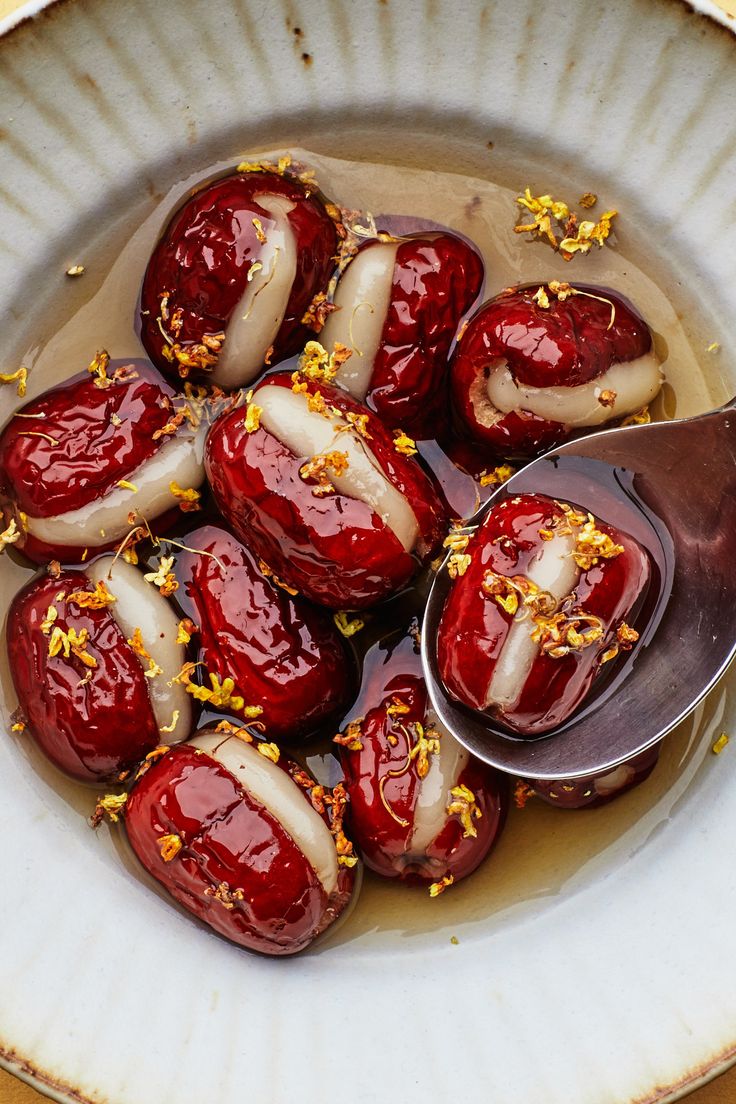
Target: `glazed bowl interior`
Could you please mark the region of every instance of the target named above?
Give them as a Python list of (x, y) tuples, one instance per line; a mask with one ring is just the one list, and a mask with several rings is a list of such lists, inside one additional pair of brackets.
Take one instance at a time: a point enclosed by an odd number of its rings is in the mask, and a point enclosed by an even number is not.
[[(295, 962), (264, 960), (235, 950), (176, 909), (136, 873), (120, 833), (86, 826), (94, 795), (64, 780), (23, 741), (8, 735), (0, 744), (0, 819), (6, 844), (1, 916), (5, 952), (0, 963), (0, 1057), (61, 1098), (154, 1104), (222, 1099), (247, 1083), (252, 1099), (316, 1101), (338, 1084), (357, 1102), (391, 1093), (406, 1101), (445, 1100), (476, 1083), (489, 1099), (551, 1104), (668, 1100), (727, 1064), (736, 1048), (736, 969), (727, 947), (736, 889), (725, 841), (736, 827), (731, 756), (709, 754), (714, 738), (734, 725), (733, 675), (668, 739), (651, 782), (596, 813), (567, 814), (543, 807), (516, 812), (491, 862), (439, 902), (368, 879), (359, 906), (334, 935)], [(31, 396), (83, 366), (101, 343), (115, 356), (137, 350), (132, 321), (142, 266), (165, 214), (194, 183), (258, 150), (297, 148), (355, 163), (346, 178), (360, 207), (374, 162), (418, 171), (461, 173), (519, 191), (600, 192), (622, 212), (615, 248), (666, 293), (689, 344), (703, 364), (705, 388), (669, 398), (678, 414), (698, 413), (731, 397), (736, 379), (733, 349), (736, 296), (736, 38), (676, 0), (528, 3), (352, 2), (213, 0), (209, 3), (88, 0), (56, 4), (0, 40), (0, 192), (4, 209), (0, 239), (0, 277), (5, 371), (26, 362)], [(0, 574), (2, 611), (28, 572), (6, 556)], [(16, 703), (4, 657), (0, 669), (6, 728)], [(2, 420), (19, 404), (10, 387), (1, 389)], [(85, 278), (71, 282), (63, 273), (84, 262)]]

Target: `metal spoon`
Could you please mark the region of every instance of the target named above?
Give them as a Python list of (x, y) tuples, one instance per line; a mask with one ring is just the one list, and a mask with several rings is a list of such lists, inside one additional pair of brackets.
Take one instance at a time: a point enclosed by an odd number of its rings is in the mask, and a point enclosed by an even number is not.
[(422, 634), (422, 662), (431, 701), (440, 721), (473, 754), (505, 772), (543, 779), (573, 778), (611, 769), (660, 740), (692, 711), (725, 671), (736, 652), (736, 399), (717, 411), (690, 419), (607, 430), (563, 445), (524, 467), (490, 498), (467, 524), (476, 526), (495, 503), (520, 493), (538, 493), (577, 504), (628, 532), (648, 548), (660, 574), (660, 587), (632, 660), (622, 662), (614, 678), (551, 735), (529, 741), (510, 736), (488, 718), (449, 699), (440, 680), (437, 665), (437, 629), (451, 582), (445, 562), (438, 572), (429, 595)]

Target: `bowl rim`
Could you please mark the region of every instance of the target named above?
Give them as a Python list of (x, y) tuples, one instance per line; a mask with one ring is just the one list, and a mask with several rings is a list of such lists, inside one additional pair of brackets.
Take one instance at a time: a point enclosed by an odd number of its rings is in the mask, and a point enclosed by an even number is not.
[[(12, 1047), (5, 1047), (0, 1039), (0, 1068), (45, 1096), (64, 1104), (103, 1104), (108, 1098), (102, 1095), (87, 1095), (71, 1083), (61, 1079)], [(672, 1104), (714, 1080), (736, 1064), (736, 1035), (733, 1042), (699, 1064), (690, 1068), (683, 1076), (667, 1084), (658, 1083), (647, 1095), (639, 1097), (630, 1104)], [(76, 6), (76, 0), (23, 0), (15, 10), (0, 19), (0, 54), (9, 41), (42, 23), (45, 19), (62, 17)], [(712, 0), (665, 0), (670, 6), (677, 5), (701, 17), (713, 26), (725, 31), (736, 49), (736, 14), (731, 15)]]

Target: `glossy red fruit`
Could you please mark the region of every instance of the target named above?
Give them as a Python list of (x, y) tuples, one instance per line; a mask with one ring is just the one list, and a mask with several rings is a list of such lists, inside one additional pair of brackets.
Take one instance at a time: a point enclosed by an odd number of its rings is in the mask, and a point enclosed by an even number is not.
[(546, 309), (538, 301), (539, 284), (506, 290), (480, 308), (470, 322), (456, 348), (451, 365), (452, 401), (461, 427), (470, 437), (503, 455), (531, 456), (568, 438), (575, 431), (562, 418), (541, 417), (520, 405), (506, 414), (493, 406), (486, 392), (489, 374), (499, 362), (505, 362), (515, 383), (535, 388), (575, 388), (600, 378), (616, 364), (634, 362), (652, 351), (652, 336), (645, 322), (624, 298), (604, 288), (575, 285), (576, 294), (556, 296), (549, 289)]
[(602, 667), (620, 652), (631, 648), (639, 635), (625, 624), (624, 618), (632, 619), (649, 583), (652, 571), (647, 554), (631, 536), (542, 496), (526, 495), (509, 498), (491, 510), (461, 556), (470, 557), (455, 564), (463, 573), (456, 578), (445, 604), (439, 630), (438, 655), (440, 674), (451, 696), (469, 707), (486, 713), (520, 735), (537, 736), (560, 726), (581, 704)]
[(293, 205), (286, 218), (296, 245), (295, 273), (269, 362), (274, 364), (300, 350), (310, 333), (301, 321), (316, 294), (325, 289), (334, 268), (338, 241), (336, 225), (314, 189), (289, 176), (265, 171), (230, 174), (202, 187), (174, 213), (152, 255), (145, 274), (141, 297), (141, 338), (150, 357), (161, 370), (175, 377), (209, 377), (217, 363), (218, 351), (237, 306), (265, 258), (268, 235), (276, 225), (274, 213), (262, 206), (264, 197), (280, 197)]
[[(8, 611), (7, 642), (10, 670), (21, 710), (31, 736), (54, 764), (74, 778), (88, 782), (111, 780), (142, 758), (159, 743), (159, 732), (149, 696), (148, 683), (142, 666), (109, 608), (82, 608), (69, 596), (91, 590), (88, 577), (82, 571), (64, 571), (58, 577), (44, 576), (33, 581), (17, 595)], [(85, 643), (76, 650), (49, 655), (53, 629), (76, 633)], [(51, 608), (58, 614), (50, 625), (45, 625)], [(80, 652), (89, 657), (86, 662), (78, 656)]]
[[(264, 760), (272, 785), (274, 772), (283, 776), (284, 799), (279, 813), (251, 789), (248, 768), (232, 770), (223, 765), (220, 751), (209, 753), (189, 744), (178, 746), (156, 761), (134, 786), (125, 808), (125, 823), (131, 846), (144, 866), (178, 902), (220, 934), (246, 948), (272, 955), (288, 955), (302, 950), (342, 913), (354, 889), (354, 868), (336, 863), (336, 847), (348, 856), (350, 848), (339, 828), (344, 794), (338, 788), (325, 796), (307, 773), (281, 755), (277, 765)], [(315, 833), (324, 835), (333, 855), (332, 890), (327, 892), (325, 874), (320, 875), (304, 853), (305, 842), (284, 827), (284, 808), (292, 819), (302, 809)], [(239, 742), (237, 737), (222, 734), (221, 741)], [(203, 730), (196, 739), (212, 734), (214, 730)], [(247, 762), (245, 749), (239, 759)]]
[[(28, 403), (12, 417), (0, 436), (0, 491), (7, 519), (15, 516), (22, 535), (17, 547), (39, 563), (55, 558), (65, 562), (79, 562), (85, 548), (100, 551), (112, 547), (131, 528), (126, 515), (141, 506), (150, 524), (156, 521), (159, 530), (177, 515), (177, 499), (168, 490), (168, 484), (181, 468), (181, 456), (173, 465), (169, 477), (163, 469), (161, 489), (142, 506), (134, 490), (119, 487), (119, 482), (138, 480), (146, 463), (171, 450), (174, 439), (191, 441), (185, 463), (196, 482), (203, 478), (200, 462), (195, 459), (194, 438), (186, 426), (176, 430), (170, 425), (177, 414), (171, 387), (145, 362), (110, 364), (106, 374), (79, 374)], [(114, 519), (86, 530), (81, 517), (64, 525), (64, 535), (47, 539), (48, 519), (59, 520), (77, 511), (93, 511), (105, 506), (110, 494), (120, 500)]]
[[(444, 509), (432, 483), (412, 457), (397, 451), (394, 438), (374, 415), (339, 388), (310, 379), (302, 396), (306, 415), (308, 397), (320, 396), (335, 427), (334, 449), (344, 448), (350, 432), (386, 479), (411, 507), (418, 528), (414, 546), (407, 551), (386, 520), (364, 501), (337, 491), (324, 494), (317, 480), (299, 474), (312, 456), (298, 455), (263, 425), (249, 431), (242, 407), (216, 421), (208, 437), (205, 458), (206, 471), (219, 509), (232, 529), (283, 580), (313, 601), (334, 608), (362, 608), (377, 602), (404, 586), (422, 563), (438, 549), (446, 524)], [(256, 408), (266, 392), (278, 389), (292, 390), (292, 376), (282, 372), (269, 377), (252, 398)], [(338, 431), (348, 418), (358, 419), (358, 427), (345, 432)]]
[(182, 538), (188, 549), (178, 554), (175, 571), (180, 586), (175, 597), (184, 612), (200, 629), (193, 639), (198, 646), (196, 658), (208, 673), (216, 673), (221, 683), (227, 676), (234, 680), (236, 694), (263, 710), (259, 718), (269, 739), (301, 739), (343, 712), (354, 690), (355, 663), (330, 615), (288, 592), (274, 581), (274, 575), (241, 543), (224, 530), (208, 525)]
[(429, 704), (416, 639), (405, 635), (367, 658), (366, 676), (358, 707), (362, 716), (347, 727), (338, 738), (349, 802), (350, 833), (366, 864), (381, 875), (410, 882), (436, 882), (448, 877), (456, 881), (472, 873), (489, 853), (502, 830), (507, 810), (507, 785), (504, 777), (466, 752), (438, 723)]
[[(468, 242), (450, 233), (417, 235), (403, 240), (397, 244), (370, 243), (362, 247), (352, 264), (359, 264), (369, 250), (395, 250), (392, 274), (386, 274), (390, 284), (387, 309), (382, 319), (371, 319), (380, 334), (369, 379), (358, 391), (347, 382), (347, 389), (379, 415), (386, 425), (401, 428), (415, 436), (436, 437), (438, 422), (445, 418), (448, 399), (446, 387), (447, 357), (461, 320), (477, 299), (483, 282), (483, 263), (478, 253)], [(336, 297), (341, 310), (329, 317), (325, 333), (329, 335), (334, 325), (339, 323), (342, 343), (350, 345), (351, 318), (365, 303), (342, 300), (339, 284)], [(358, 351), (343, 371), (350, 372), (361, 364)]]
[(518, 791), (521, 795), (519, 803), (532, 794), (559, 808), (566, 809), (592, 808), (604, 805), (643, 782), (650, 776), (658, 762), (661, 744), (657, 744), (609, 771), (585, 777), (559, 781), (532, 779), (520, 780), (530, 789)]

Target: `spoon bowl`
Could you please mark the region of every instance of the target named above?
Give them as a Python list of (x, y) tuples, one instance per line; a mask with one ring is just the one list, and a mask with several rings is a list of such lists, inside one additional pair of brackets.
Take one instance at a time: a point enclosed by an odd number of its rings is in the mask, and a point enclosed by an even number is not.
[(690, 713), (724, 673), (736, 653), (736, 399), (719, 410), (689, 419), (607, 430), (564, 444), (527, 465), (496, 491), (467, 524), (476, 527), (494, 505), (517, 494), (536, 493), (574, 503), (633, 536), (650, 554), (657, 578), (636, 649), (588, 698), (566, 723), (542, 738), (524, 740), (507, 733), (491, 719), (450, 699), (439, 677), (437, 657), (438, 626), (451, 585), (446, 559), (437, 574), (429, 594), (422, 635), (422, 661), (430, 698), (439, 720), (473, 755), (509, 774), (551, 780), (588, 776), (612, 769), (659, 741)]

